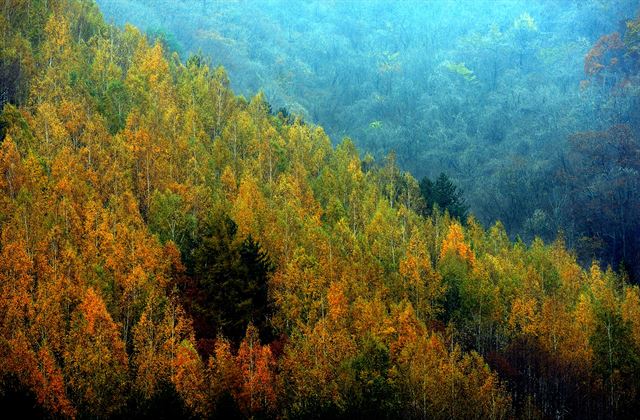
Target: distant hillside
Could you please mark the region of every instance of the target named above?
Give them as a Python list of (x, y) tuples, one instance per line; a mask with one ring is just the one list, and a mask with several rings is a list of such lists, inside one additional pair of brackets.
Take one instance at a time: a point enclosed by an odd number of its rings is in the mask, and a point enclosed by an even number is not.
[[(608, 161), (594, 174), (580, 174), (582, 165), (573, 166), (577, 152), (571, 139), (578, 133), (593, 131), (603, 133), (622, 123), (631, 129), (635, 151), (639, 150), (640, 122), (636, 53), (627, 54), (610, 43), (594, 49), (600, 38), (617, 32), (630, 53), (634, 36), (625, 23), (638, 14), (638, 1), (515, 1), (511, 0), (394, 2), (385, 0), (357, 1), (179, 1), (99, 0), (106, 15), (117, 23), (131, 22), (184, 56), (202, 51), (215, 65), (224, 64), (237, 91), (250, 97), (262, 89), (274, 111), (284, 108), (324, 127), (336, 145), (347, 135), (363, 151), (380, 160), (393, 150), (400, 168), (420, 179), (427, 175), (432, 181), (443, 171), (461, 188), (471, 210), (485, 227), (501, 219), (511, 239), (518, 236), (529, 243), (537, 236), (552, 242), (560, 232), (570, 248), (575, 249), (585, 266), (595, 257), (617, 267), (622, 263), (634, 278), (640, 278), (640, 241), (625, 244), (623, 238), (640, 237), (640, 194), (639, 178), (628, 171), (630, 165)], [(584, 58), (599, 54), (596, 63), (617, 57), (618, 63), (598, 76), (590, 73)], [(629, 191), (607, 192), (605, 185), (630, 185)], [(618, 81), (627, 84), (625, 89), (612, 89)]]

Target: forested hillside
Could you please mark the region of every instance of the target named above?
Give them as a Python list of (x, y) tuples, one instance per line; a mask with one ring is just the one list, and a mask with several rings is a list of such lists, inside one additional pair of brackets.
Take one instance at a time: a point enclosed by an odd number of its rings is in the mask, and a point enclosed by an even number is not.
[[(596, 258), (614, 266), (625, 266), (633, 281), (640, 278), (640, 241), (640, 207), (638, 158), (626, 163), (614, 157), (622, 147), (640, 156), (637, 27), (627, 25), (638, 13), (638, 0), (463, 0), (399, 1), (377, 0), (248, 1), (98, 0), (108, 18), (118, 23), (133, 22), (154, 39), (161, 39), (169, 48), (186, 53), (203, 52), (230, 71), (233, 87), (250, 97), (262, 89), (275, 110), (282, 108), (324, 127), (335, 145), (348, 135), (360, 149), (380, 160), (393, 150), (400, 168), (420, 179), (427, 175), (432, 181), (443, 171), (462, 189), (470, 209), (486, 227), (500, 219), (512, 239), (519, 236), (528, 243), (537, 236), (552, 242), (561, 231), (569, 247), (576, 250), (583, 265)], [(570, 140), (577, 136), (579, 144), (606, 143), (606, 157), (597, 166), (581, 166), (591, 156)], [(627, 125), (623, 134), (613, 126)], [(613, 192), (607, 191), (610, 185), (620, 186)]]
[[(435, 203), (459, 197), (445, 177), (422, 185), (392, 159), (363, 156), (349, 139), (334, 146), (321, 127), (272, 110), (262, 93), (248, 100), (233, 93), (225, 70), (201, 55), (178, 56), (130, 25), (121, 29), (107, 24), (92, 0), (7, 0), (0, 5), (1, 142), (0, 159), (0, 394), (3, 410), (29, 416), (96, 418), (234, 418), (629, 418), (640, 410), (640, 290), (625, 273), (603, 268), (596, 260), (585, 269), (560, 238), (551, 243), (511, 241), (502, 222), (485, 229), (472, 216), (462, 221), (425, 204), (425, 190)], [(603, 138), (632, 147), (635, 133), (617, 125), (606, 132), (578, 135), (574, 141), (584, 160), (591, 163), (589, 141)], [(593, 81), (599, 81), (614, 61), (603, 61), (611, 43), (637, 55), (636, 38), (606, 39), (593, 56)], [(626, 168), (638, 164), (625, 148)], [(638, 33), (638, 21), (628, 21), (631, 35)]]

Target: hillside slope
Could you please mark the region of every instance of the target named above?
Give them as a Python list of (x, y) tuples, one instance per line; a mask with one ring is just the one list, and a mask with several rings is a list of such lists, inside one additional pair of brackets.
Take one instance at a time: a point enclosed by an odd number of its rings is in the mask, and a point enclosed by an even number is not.
[[(615, 266), (624, 265), (634, 280), (640, 280), (640, 241), (626, 238), (640, 238), (640, 184), (637, 176), (640, 165), (640, 55), (637, 48), (638, 2), (633, 0), (589, 0), (552, 2), (544, 0), (391, 1), (387, 0), (349, 1), (312, 0), (301, 2), (282, 1), (98, 0), (108, 19), (120, 24), (132, 22), (154, 39), (162, 39), (168, 47), (188, 53), (203, 52), (228, 70), (235, 90), (249, 97), (262, 90), (275, 109), (284, 108), (322, 126), (336, 144), (348, 135), (361, 151), (379, 159), (394, 151), (399, 166), (421, 180), (425, 175), (433, 180), (443, 171), (460, 186), (473, 213), (485, 227), (500, 219), (511, 238), (519, 236), (528, 243), (536, 236), (553, 241), (560, 231), (585, 265), (595, 257)], [(570, 139), (590, 131), (592, 143), (612, 143), (604, 161), (596, 168), (582, 162), (568, 166), (581, 151)], [(621, 165), (614, 156), (621, 141), (634, 158)], [(617, 138), (608, 131), (615, 125), (625, 125), (632, 136)], [(610, 185), (626, 185), (613, 193), (606, 189)]]
[(397, 168), (392, 158), (381, 163), (361, 158), (350, 140), (333, 147), (322, 128), (271, 113), (262, 94), (248, 100), (234, 95), (224, 70), (209, 68), (201, 56), (182, 61), (128, 25), (123, 31), (105, 24), (93, 1), (27, 2), (16, 0), (2, 5), (0, 59), (3, 81), (2, 142), (0, 150), (0, 389), (3, 405), (25, 413), (63, 417), (388, 417), (429, 418), (584, 417), (625, 417), (637, 413), (640, 369), (640, 289), (595, 263), (585, 272), (560, 240), (552, 244), (510, 242), (500, 222), (486, 231), (471, 217), (465, 224), (437, 211), (427, 219), (416, 212), (422, 206), (417, 180)]

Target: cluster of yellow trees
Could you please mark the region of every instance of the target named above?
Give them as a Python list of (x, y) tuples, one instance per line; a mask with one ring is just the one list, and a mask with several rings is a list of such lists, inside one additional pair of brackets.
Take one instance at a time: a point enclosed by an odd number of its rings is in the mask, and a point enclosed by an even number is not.
[[(100, 417), (149, 413), (169, 400), (183, 412), (200, 417), (236, 412), (248, 417), (366, 416), (370, 414), (427, 418), (492, 418), (590, 414), (602, 417), (629, 414), (637, 405), (640, 382), (640, 292), (619, 275), (595, 265), (584, 271), (560, 240), (553, 244), (511, 242), (499, 223), (486, 231), (471, 218), (463, 224), (437, 212), (429, 219), (418, 215), (421, 200), (417, 182), (388, 159), (383, 165), (361, 157), (348, 139), (334, 148), (321, 128), (272, 115), (262, 94), (248, 100), (233, 95), (223, 70), (210, 68), (200, 56), (182, 62), (131, 27), (120, 30), (105, 24), (92, 1), (74, 0), (48, 2), (9, 0), (0, 7), (0, 65), (16, 70), (14, 95), (3, 104), (0, 165), (0, 394), (6, 403), (16, 392), (31, 396), (41, 411), (55, 416)], [(235, 342), (219, 335), (211, 349), (203, 348), (181, 285), (195, 274), (188, 268), (190, 241), (197, 240), (197, 225), (213, 213), (226, 215), (236, 223), (238, 239), (253, 238), (274, 262), (268, 285), (272, 339), (261, 341), (258, 329), (249, 322), (244, 339)]]

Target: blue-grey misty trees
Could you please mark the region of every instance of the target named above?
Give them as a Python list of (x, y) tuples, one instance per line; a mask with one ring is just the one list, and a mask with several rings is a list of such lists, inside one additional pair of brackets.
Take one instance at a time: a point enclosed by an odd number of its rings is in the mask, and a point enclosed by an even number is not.
[[(203, 51), (228, 70), (237, 89), (247, 95), (262, 89), (275, 109), (284, 108), (311, 121), (321, 123), (336, 143), (347, 135), (378, 159), (394, 150), (399, 165), (419, 178), (446, 173), (463, 189), (471, 211), (486, 224), (500, 218), (510, 234), (529, 240), (538, 235), (551, 240), (562, 230), (570, 246), (576, 246), (584, 232), (572, 223), (565, 190), (558, 190), (552, 180), (561, 169), (568, 137), (577, 132), (609, 129), (611, 116), (632, 108), (633, 100), (604, 101), (602, 94), (580, 89), (585, 55), (602, 34), (625, 31), (622, 22), (635, 16), (637, 4), (632, 0), (571, 2), (465, 1), (406, 2), (370, 1), (251, 2), (185, 1), (98, 0), (107, 16), (119, 22), (131, 21), (185, 53)], [(638, 120), (629, 124), (637, 134)]]

